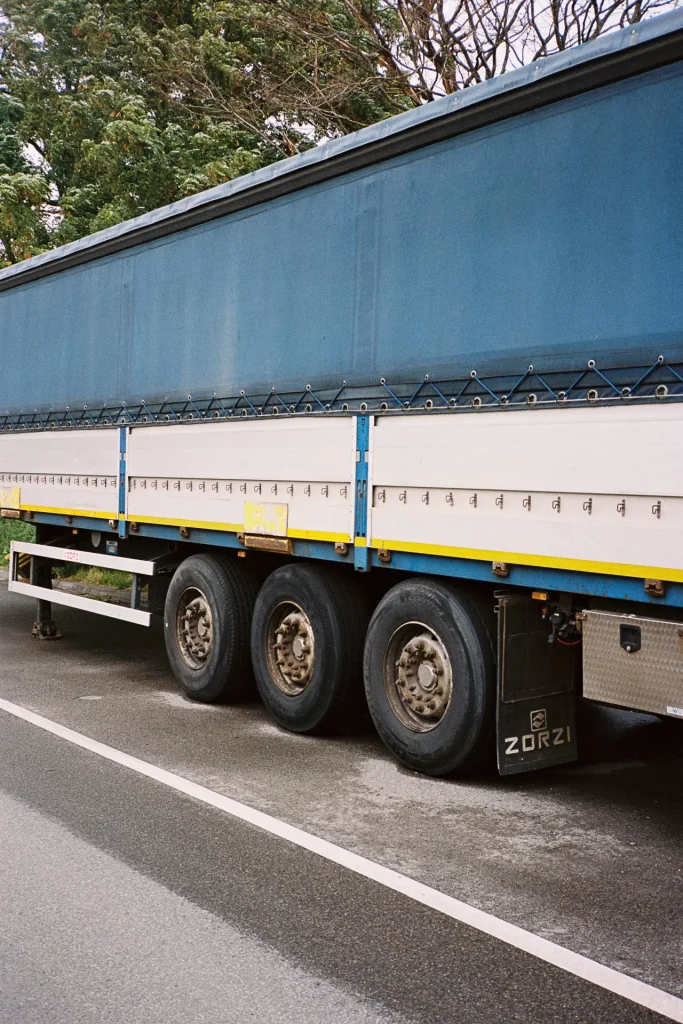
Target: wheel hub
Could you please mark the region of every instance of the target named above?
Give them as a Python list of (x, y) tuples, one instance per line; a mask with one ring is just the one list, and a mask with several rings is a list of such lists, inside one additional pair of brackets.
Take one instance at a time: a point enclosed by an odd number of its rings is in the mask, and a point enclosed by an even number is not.
[(288, 605), (282, 610), (287, 612), (275, 626), (272, 632), (272, 647), (276, 668), (274, 679), (279, 688), (289, 695), (298, 695), (306, 689), (313, 674), (315, 659), (315, 646), (312, 626), (306, 614), (298, 607)]
[(428, 692), (434, 689), (437, 685), (438, 675), (434, 665), (428, 662), (422, 662), (419, 666), (417, 672), (417, 678), (422, 690)]
[(205, 665), (211, 653), (213, 642), (213, 624), (210, 606), (204, 594), (195, 588), (190, 588), (182, 597), (178, 607), (177, 620), (177, 632), (179, 648), (184, 659), (191, 668), (198, 669)]
[(437, 635), (424, 626), (418, 633), (419, 624), (414, 624), (411, 630), (406, 627), (394, 648), (397, 655), (394, 665), (393, 678), (393, 691), (400, 703), (396, 707), (402, 722), (417, 731), (429, 731), (437, 726), (445, 713), (452, 695), (452, 676), (450, 662), (446, 649)]

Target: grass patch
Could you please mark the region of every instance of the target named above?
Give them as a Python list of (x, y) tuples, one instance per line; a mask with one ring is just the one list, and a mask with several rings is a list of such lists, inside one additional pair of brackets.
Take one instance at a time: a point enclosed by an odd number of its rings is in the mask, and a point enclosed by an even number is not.
[(83, 566), (63, 565), (55, 569), (55, 577), (95, 586), (108, 586), (123, 590), (132, 587), (132, 575), (126, 572), (91, 566)]
[(19, 540), (31, 542), (35, 541), (35, 527), (19, 520), (5, 519), (0, 519), (0, 567), (7, 567), (7, 558), (10, 548), (10, 544), (12, 540)]

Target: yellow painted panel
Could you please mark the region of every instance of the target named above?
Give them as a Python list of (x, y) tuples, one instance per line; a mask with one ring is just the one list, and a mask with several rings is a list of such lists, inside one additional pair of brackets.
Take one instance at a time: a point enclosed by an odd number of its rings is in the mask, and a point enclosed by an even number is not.
[(244, 501), (244, 532), (250, 534), (257, 534), (280, 537), (287, 537), (288, 505), (266, 502), (260, 503)]
[(6, 508), (17, 509), (17, 510), (21, 508), (20, 499), (21, 492), (20, 488), (0, 488), (0, 507)]

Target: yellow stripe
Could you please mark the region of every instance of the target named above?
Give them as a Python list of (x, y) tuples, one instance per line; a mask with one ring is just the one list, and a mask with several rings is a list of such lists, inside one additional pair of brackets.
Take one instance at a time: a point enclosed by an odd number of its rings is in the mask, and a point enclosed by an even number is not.
[(367, 539), (362, 537), (355, 537), (354, 542), (354, 547), (367, 547)]
[(563, 569), (628, 577), (654, 578), (676, 582), (683, 582), (683, 570), (660, 567), (615, 563), (511, 552), (465, 548), (452, 546), (436, 545), (372, 538), (369, 545), (373, 548), (401, 552), (410, 552), (487, 561), (499, 561), (514, 564), (556, 569)]
[(294, 539), (312, 540), (325, 541), (335, 543), (349, 543), (350, 538), (348, 533), (336, 533), (320, 531), (309, 531), (288, 529), (287, 536)]
[[(244, 532), (243, 524), (229, 523), (221, 523), (205, 521), (170, 519), (158, 517), (140, 516), (128, 516), (128, 520), (133, 522), (172, 526), (215, 530), (238, 533)], [(334, 542), (349, 542), (349, 534), (332, 533), (317, 531), (288, 530), (287, 536), (294, 539), (315, 540)]]
[(41, 513), (56, 514), (70, 516), (77, 516), (102, 519), (118, 519), (118, 512), (106, 512), (89, 510), (27, 505), (20, 505), (21, 511), (29, 511)]
[(205, 521), (198, 521), (187, 519), (171, 519), (158, 517), (140, 516), (128, 516), (127, 520), (133, 522), (150, 524), (215, 530), (227, 532), (242, 532), (244, 527), (240, 524), (230, 523), (221, 523)]

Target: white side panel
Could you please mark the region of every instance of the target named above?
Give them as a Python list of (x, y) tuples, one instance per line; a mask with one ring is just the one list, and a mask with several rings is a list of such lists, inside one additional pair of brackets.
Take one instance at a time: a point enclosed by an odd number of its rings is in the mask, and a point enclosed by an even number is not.
[(342, 418), (299, 420), (273, 419), (134, 429), (129, 433), (127, 462), (129, 481), (127, 513), (129, 519), (166, 521), (238, 530), (243, 526), (245, 501), (287, 504), (288, 535), (334, 535), (335, 539), (349, 540), (353, 526), (353, 486), (355, 458), (355, 419)]
[(355, 440), (355, 421), (349, 417), (290, 419), (282, 417), (264, 419), (139, 428), (130, 430), (128, 446), (128, 473), (133, 476), (262, 480), (325, 481), (349, 482), (349, 465), (350, 449)]
[(683, 404), (630, 406), (626, 403), (615, 407), (560, 408), (461, 413), (447, 415), (380, 417), (377, 422), (374, 481), (379, 485), (471, 488), (501, 490), (563, 491), (610, 494), (683, 495), (683, 474), (676, 469), (683, 464)]
[(371, 544), (484, 559), (619, 572), (683, 579), (683, 405), (602, 409), (538, 410), (477, 414), (378, 418), (373, 434)]
[(119, 432), (115, 429), (102, 430), (81, 430), (9, 435), (0, 436), (0, 487), (20, 488), (21, 507), (29, 509), (57, 509), (116, 517), (118, 504)]

